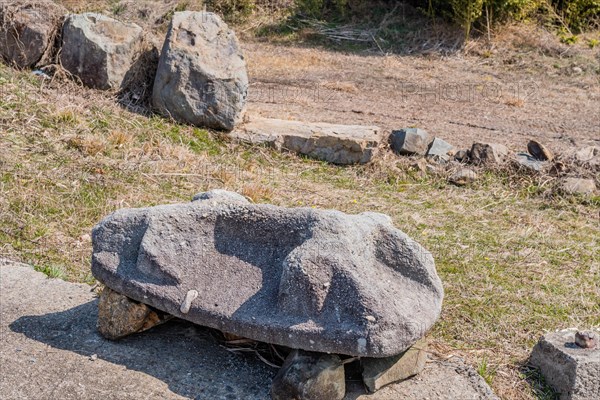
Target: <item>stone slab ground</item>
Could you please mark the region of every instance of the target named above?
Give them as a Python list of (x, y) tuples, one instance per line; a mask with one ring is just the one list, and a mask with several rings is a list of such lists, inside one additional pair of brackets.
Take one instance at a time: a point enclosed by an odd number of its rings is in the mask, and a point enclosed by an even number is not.
[[(113, 342), (103, 339), (96, 330), (97, 312), (97, 299), (90, 286), (51, 279), (25, 265), (0, 260), (0, 396), (3, 400), (46, 399), (54, 398), (67, 399), (268, 399), (271, 381), (277, 371), (263, 363), (256, 356), (234, 354), (221, 347), (209, 330), (186, 322), (172, 321), (144, 333)], [(430, 362), (417, 378), (387, 387), (372, 395), (366, 395), (361, 385), (350, 385), (346, 399), (376, 400), (411, 399), (418, 400), (442, 398), (449, 394), (455, 399), (497, 399), (473, 369), (459, 362)]]

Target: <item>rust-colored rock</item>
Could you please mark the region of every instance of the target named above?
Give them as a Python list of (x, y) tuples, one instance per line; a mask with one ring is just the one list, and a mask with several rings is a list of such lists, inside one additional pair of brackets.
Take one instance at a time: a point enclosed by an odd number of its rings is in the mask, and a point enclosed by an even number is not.
[(166, 316), (160, 315), (145, 304), (139, 303), (123, 295), (118, 293), (107, 287), (105, 287), (100, 297), (99, 306), (99, 314), (97, 327), (101, 334), (108, 339), (115, 340), (137, 332), (141, 332), (147, 330), (168, 320), (171, 316)]

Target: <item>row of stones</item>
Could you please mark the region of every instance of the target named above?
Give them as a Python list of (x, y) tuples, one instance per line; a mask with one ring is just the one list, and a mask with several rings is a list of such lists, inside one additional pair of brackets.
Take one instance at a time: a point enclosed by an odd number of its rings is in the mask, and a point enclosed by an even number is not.
[[(144, 65), (144, 54), (148, 51), (144, 42), (145, 32), (136, 24), (119, 21), (101, 14), (91, 13), (65, 15), (67, 10), (48, 0), (34, 2), (22, 1), (0, 5), (0, 56), (8, 63), (20, 68), (44, 65), (53, 62), (51, 54), (58, 53), (58, 61), (67, 71), (89, 87), (104, 90), (121, 89), (140, 69), (157, 68), (149, 74), (155, 76), (152, 93), (152, 102), (157, 111), (166, 116), (182, 122), (204, 127), (230, 131), (241, 119), (247, 97), (248, 83), (246, 64), (235, 34), (216, 14), (205, 12), (174, 12), (163, 46), (158, 66)], [(54, 48), (54, 39), (57, 35), (62, 38), (58, 46), (59, 50)]]
[[(390, 136), (390, 146), (395, 153), (406, 156), (423, 156), (428, 160), (443, 164), (453, 161), (461, 163), (488, 167), (499, 166), (512, 161), (517, 167), (533, 172), (540, 173), (548, 169), (551, 174), (558, 175), (566, 171), (564, 162), (556, 160), (554, 153), (543, 144), (535, 140), (530, 140), (527, 145), (527, 152), (518, 152), (511, 157), (509, 149), (505, 145), (494, 143), (474, 143), (470, 149), (459, 150), (441, 138), (435, 137), (431, 139), (429, 134), (424, 130), (417, 128), (407, 128), (393, 131)], [(593, 179), (585, 179), (573, 177), (564, 177), (559, 184), (561, 191), (571, 194), (581, 194), (586, 195), (593, 194), (596, 190), (596, 185)], [(594, 146), (588, 146), (578, 150), (573, 156), (573, 161), (580, 165), (587, 165), (593, 169), (600, 167), (600, 147)], [(479, 177), (474, 171), (468, 168), (462, 168), (449, 177), (450, 182), (460, 186), (474, 182)], [(416, 163), (415, 167), (420, 170), (426, 171), (427, 164)]]

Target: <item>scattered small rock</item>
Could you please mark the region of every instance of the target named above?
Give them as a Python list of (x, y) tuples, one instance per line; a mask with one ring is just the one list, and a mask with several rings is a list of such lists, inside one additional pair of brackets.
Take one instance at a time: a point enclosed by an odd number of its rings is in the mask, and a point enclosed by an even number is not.
[(103, 90), (120, 88), (127, 73), (130, 69), (141, 47), (143, 31), (141, 27), (135, 24), (122, 22), (98, 13), (71, 14), (66, 20), (63, 27), (62, 46), (60, 56), (62, 66), (82, 81), (87, 86)]
[(401, 155), (424, 155), (426, 154), (429, 141), (429, 136), (426, 131), (418, 128), (406, 128), (392, 131), (390, 138), (390, 144), (392, 149), (397, 153)]
[(452, 155), (454, 155), (455, 148), (451, 144), (447, 142), (442, 139), (435, 137), (429, 146), (427, 153), (427, 157), (434, 157), (445, 161), (449, 161)]
[(538, 172), (542, 171), (545, 166), (545, 162), (539, 160), (526, 153), (516, 153), (514, 162), (516, 162), (517, 166), (521, 167)]
[(98, 358), (97, 354), (94, 354), (90, 356), (89, 359), (91, 361), (96, 361)]
[(575, 343), (580, 347), (586, 349), (595, 349), (598, 345), (598, 334), (592, 331), (577, 331), (575, 334)]
[(464, 150), (464, 149), (456, 152), (456, 153), (454, 156), (455, 160), (462, 163), (467, 162), (469, 158), (469, 150)]
[(0, 58), (4, 59), (8, 64), (20, 68), (28, 68), (45, 61), (52, 49), (54, 37), (59, 28), (60, 23), (66, 11), (63, 7), (50, 0), (39, 0), (33, 1), (13, 0), (11, 1), (0, 1)]
[(115, 340), (137, 332), (144, 331), (162, 323), (169, 319), (169, 316), (160, 316), (154, 311), (144, 304), (136, 302), (123, 295), (118, 293), (107, 287), (105, 287), (101, 293), (98, 305), (99, 311), (97, 327), (100, 333), (106, 338), (111, 340)]
[(344, 366), (339, 356), (330, 354), (309, 352), (301, 350), (293, 350), (287, 358), (272, 383), (271, 394), (273, 400), (342, 400), (345, 395), (345, 383)]
[(596, 189), (596, 185), (593, 179), (586, 179), (580, 178), (569, 177), (561, 179), (559, 186), (562, 191), (568, 194), (572, 194), (589, 195), (594, 193)]
[(466, 168), (462, 168), (452, 175), (450, 177), (448, 181), (458, 186), (464, 186), (472, 183), (477, 180), (478, 176), (473, 170)]
[(581, 348), (575, 344), (576, 339), (574, 330), (564, 330), (545, 335), (541, 338), (532, 351), (529, 362), (535, 367), (539, 368), (547, 383), (557, 392), (561, 399), (582, 400), (597, 399), (600, 392), (600, 349)]
[(477, 165), (487, 165), (500, 164), (506, 161), (509, 151), (507, 147), (503, 145), (494, 143), (473, 143), (470, 153), (470, 158), (473, 163)]
[(426, 347), (427, 345), (426, 340), (422, 339), (405, 352), (395, 356), (384, 358), (361, 358), (361, 364), (363, 368), (362, 377), (366, 386), (371, 393), (375, 392), (388, 384), (404, 380), (421, 372), (425, 366), (427, 359)]
[(527, 147), (528, 151), (534, 159), (541, 161), (552, 161), (554, 158), (554, 154), (545, 146), (539, 142), (535, 140), (529, 140)]
[(588, 146), (580, 149), (575, 153), (575, 160), (580, 164), (587, 165), (593, 167), (600, 167), (600, 146)]
[(221, 19), (216, 13), (184, 11), (174, 13), (161, 54), (153, 90), (153, 104), (161, 114), (192, 125), (230, 131), (241, 121), (247, 99), (248, 83), (246, 63), (235, 34)]

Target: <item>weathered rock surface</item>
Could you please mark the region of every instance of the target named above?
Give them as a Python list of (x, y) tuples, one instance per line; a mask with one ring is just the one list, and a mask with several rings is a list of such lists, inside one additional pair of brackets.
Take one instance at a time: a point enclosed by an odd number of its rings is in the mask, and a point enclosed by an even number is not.
[(170, 316), (160, 315), (145, 304), (133, 301), (125, 296), (105, 287), (100, 297), (99, 305), (98, 326), (99, 331), (105, 338), (113, 340), (121, 338), (131, 334), (141, 332), (147, 330), (168, 320)]
[(34, 66), (44, 58), (50, 52), (60, 23), (67, 10), (49, 0), (26, 1), (20, 0), (5, 2), (0, 2), (0, 58), (4, 59), (9, 65), (21, 68), (26, 68)]
[(535, 140), (530, 140), (527, 145), (527, 149), (529, 153), (535, 159), (539, 161), (554, 161), (554, 155), (551, 150), (541, 143)]
[(567, 177), (562, 179), (559, 183), (560, 190), (566, 193), (571, 194), (588, 195), (593, 194), (596, 190), (596, 185), (593, 179), (588, 179), (571, 177)]
[(248, 86), (246, 63), (234, 32), (214, 13), (185, 11), (175, 13), (168, 31), (161, 55), (153, 89), (153, 104), (161, 114), (183, 122), (199, 126), (231, 131), (240, 120), (245, 108)]
[(330, 354), (306, 352), (301, 350), (293, 350), (287, 358), (272, 383), (271, 396), (273, 400), (287, 400), (291, 399), (304, 400), (342, 400), (346, 394), (344, 366), (339, 356)]
[(427, 345), (426, 340), (422, 339), (405, 352), (395, 356), (384, 358), (362, 358), (361, 363), (363, 370), (362, 374), (364, 383), (370, 392), (375, 392), (389, 384), (407, 379), (419, 373), (424, 369), (427, 359), (427, 354), (426, 349)]
[(473, 170), (466, 168), (461, 168), (456, 172), (449, 177), (449, 182), (454, 184), (458, 186), (464, 186), (472, 183), (477, 180), (478, 176)]
[(286, 150), (306, 155), (321, 160), (337, 164), (344, 164), (367, 163), (376, 155), (381, 138), (380, 129), (374, 126), (342, 125), (323, 123), (310, 123), (295, 121), (259, 118), (254, 118), (242, 125), (229, 135), (234, 139), (255, 144), (266, 144), (281, 150)]
[(434, 157), (446, 161), (450, 160), (451, 156), (454, 155), (455, 148), (451, 144), (447, 142), (442, 139), (435, 137), (429, 146), (427, 153), (427, 157)]
[(546, 164), (545, 162), (541, 161), (534, 157), (528, 154), (524, 153), (517, 153), (514, 160), (517, 166), (537, 172), (542, 171)]
[(424, 155), (426, 154), (429, 142), (429, 136), (427, 132), (418, 128), (406, 128), (398, 130), (392, 131), (390, 138), (390, 146), (395, 152), (401, 155)]
[[(205, 200), (182, 204), (139, 209), (124, 209), (110, 215), (94, 228), (92, 271), (97, 278), (115, 291), (177, 317), (247, 338), (312, 351), (375, 357), (391, 356), (406, 350), (426, 333), (440, 315), (443, 290), (431, 254), (399, 230), (395, 229), (387, 216), (374, 213), (348, 215), (337, 211), (300, 208), (292, 209), (270, 206)], [(188, 313), (182, 313), (180, 309), (190, 289), (200, 293), (191, 303)]]
[(470, 161), (477, 165), (491, 165), (500, 164), (506, 161), (509, 151), (507, 147), (501, 144), (489, 143), (473, 143), (470, 153)]
[(564, 330), (558, 332), (550, 333), (542, 337), (533, 349), (530, 359), (531, 364), (540, 369), (547, 382), (560, 396), (560, 400), (592, 400), (600, 398), (600, 348), (588, 349), (581, 348), (575, 344), (575, 330)]
[(130, 69), (140, 49), (142, 37), (142, 28), (132, 23), (125, 23), (97, 13), (72, 14), (66, 18), (63, 28), (63, 40), (60, 58), (63, 67), (76, 76), (87, 86), (103, 90), (120, 88), (127, 73)]

